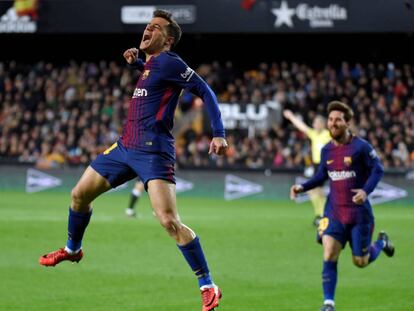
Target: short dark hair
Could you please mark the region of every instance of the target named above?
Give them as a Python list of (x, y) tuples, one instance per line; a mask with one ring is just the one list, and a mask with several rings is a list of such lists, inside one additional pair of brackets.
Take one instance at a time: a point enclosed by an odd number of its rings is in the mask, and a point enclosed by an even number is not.
[(353, 110), (346, 104), (340, 101), (331, 101), (328, 105), (327, 112), (328, 110), (328, 115), (329, 115), (331, 111), (340, 111), (344, 113), (344, 118), (346, 122), (348, 122), (353, 118), (354, 114)]
[(164, 19), (168, 21), (170, 23), (166, 26), (168, 35), (174, 38), (174, 41), (172, 46), (175, 47), (178, 43), (180, 40), (182, 33), (182, 31), (180, 27), (176, 21), (172, 18), (172, 14), (170, 12), (163, 10), (159, 9), (154, 11), (153, 16), (154, 17), (159, 17)]

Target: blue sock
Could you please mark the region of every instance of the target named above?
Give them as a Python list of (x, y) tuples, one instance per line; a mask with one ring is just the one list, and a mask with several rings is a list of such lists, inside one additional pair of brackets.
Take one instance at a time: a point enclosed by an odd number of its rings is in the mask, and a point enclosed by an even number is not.
[(324, 261), (323, 264), (322, 281), (324, 296), (324, 300), (334, 300), (336, 286), (337, 280), (337, 262), (328, 261)]
[(211, 276), (210, 277), (208, 266), (202, 249), (198, 237), (197, 237), (189, 243), (183, 246), (177, 245), (181, 251), (186, 260), (195, 274), (198, 278), (199, 287), (213, 284)]
[(68, 235), (67, 246), (70, 250), (75, 251), (79, 250), (82, 244), (82, 240), (85, 230), (89, 223), (92, 214), (92, 210), (87, 213), (82, 213), (74, 211), (69, 207), (68, 228)]
[(370, 263), (376, 260), (379, 255), (384, 247), (384, 241), (382, 240), (378, 240), (376, 241), (370, 245), (369, 250), (369, 254), (370, 254), (368, 262)]

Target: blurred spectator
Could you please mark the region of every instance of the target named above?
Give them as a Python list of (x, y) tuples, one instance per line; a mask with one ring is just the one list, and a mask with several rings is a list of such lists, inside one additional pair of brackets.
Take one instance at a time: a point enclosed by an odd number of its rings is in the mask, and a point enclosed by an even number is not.
[(65, 146), (61, 143), (56, 144), (52, 149), (50, 144), (44, 141), (41, 146), (41, 153), (36, 162), (36, 168), (43, 169), (47, 169), (59, 167), (63, 166), (65, 162)]

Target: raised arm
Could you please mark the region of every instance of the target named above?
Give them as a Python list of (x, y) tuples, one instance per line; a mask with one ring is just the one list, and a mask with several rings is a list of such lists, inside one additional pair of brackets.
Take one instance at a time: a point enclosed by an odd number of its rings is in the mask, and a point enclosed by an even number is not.
[(123, 54), (124, 57), (127, 62), (131, 68), (141, 70), (139, 71), (143, 71), (144, 67), (144, 61), (143, 61), (138, 57), (139, 51), (137, 48), (129, 48), (131, 49), (127, 49)]
[(293, 125), (302, 132), (306, 134), (311, 128), (307, 125), (299, 118), (295, 116), (291, 110), (286, 109), (286, 110), (283, 111), (283, 114), (285, 118), (292, 122)]

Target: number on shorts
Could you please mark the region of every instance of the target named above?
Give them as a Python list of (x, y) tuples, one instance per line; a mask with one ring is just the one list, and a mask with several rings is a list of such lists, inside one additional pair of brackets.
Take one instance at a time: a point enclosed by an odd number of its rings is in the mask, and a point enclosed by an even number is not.
[(325, 217), (320, 220), (318, 230), (319, 236), (322, 236), (325, 230), (328, 228), (329, 224), (329, 219), (326, 217)]

